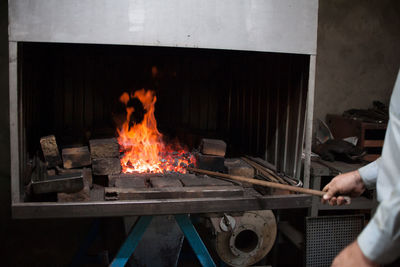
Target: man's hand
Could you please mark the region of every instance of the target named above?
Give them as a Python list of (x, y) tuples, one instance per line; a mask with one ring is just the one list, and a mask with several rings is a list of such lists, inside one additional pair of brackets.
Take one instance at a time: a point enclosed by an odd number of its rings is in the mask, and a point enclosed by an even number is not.
[(332, 179), (330, 183), (326, 185), (323, 189), (324, 192), (328, 192), (322, 197), (322, 203), (329, 202), (330, 205), (342, 205), (346, 203), (345, 197), (341, 196), (336, 197), (336, 195), (348, 195), (354, 197), (360, 196), (365, 190), (365, 186), (363, 181), (357, 169), (356, 171), (341, 174)]
[(380, 266), (366, 257), (361, 250), (358, 244), (357, 240), (353, 242), (338, 254), (334, 260), (331, 266), (332, 267), (351, 267), (355, 266), (364, 267), (373, 267)]

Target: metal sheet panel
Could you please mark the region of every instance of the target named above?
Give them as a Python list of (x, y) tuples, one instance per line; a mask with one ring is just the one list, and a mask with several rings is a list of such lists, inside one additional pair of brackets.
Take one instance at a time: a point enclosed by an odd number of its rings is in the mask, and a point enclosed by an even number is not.
[(10, 103), (9, 107), (10, 125), (10, 146), (11, 168), (11, 176), (12, 198), (12, 202), (16, 203), (20, 202), (20, 152), (19, 123), (20, 122), (19, 117), (20, 112), (19, 111), (20, 106), (18, 101), (17, 78), (17, 43), (13, 42), (9, 42), (9, 97)]
[(192, 47), (243, 50), (265, 51), (308, 54), (316, 54), (318, 0), (240, 0), (236, 1), (222, 0), (172, 0), (168, 1), (156, 0), (121, 0), (117, 1), (109, 0), (15, 0), (9, 1), (10, 41), (86, 43), (115, 44)]
[(113, 201), (72, 202), (56, 203), (58, 202), (39, 202), (17, 203), (12, 203), (12, 217), (16, 219), (41, 218), (97, 217), (109, 217), (147, 215), (161, 215), (206, 213), (215, 212), (221, 212), (276, 209), (310, 208), (312, 201), (312, 196), (301, 194), (261, 196), (256, 193), (253, 197), (248, 195), (242, 197), (222, 198), (202, 198), (180, 199), (163, 199), (141, 200)]
[(364, 226), (364, 215), (350, 215), (348, 216), (336, 216), (310, 217), (306, 218), (306, 250), (305, 254), (306, 260), (305, 266), (314, 267), (312, 266), (318, 267), (331, 266), (332, 261), (339, 252), (356, 239), (358, 235), (362, 230)]

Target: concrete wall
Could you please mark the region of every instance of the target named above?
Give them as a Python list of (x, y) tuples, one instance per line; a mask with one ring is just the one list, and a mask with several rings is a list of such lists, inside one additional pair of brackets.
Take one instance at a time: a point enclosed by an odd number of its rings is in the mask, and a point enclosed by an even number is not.
[(325, 119), (326, 114), (331, 113), (341, 114), (346, 110), (352, 108), (367, 108), (371, 106), (373, 99), (388, 103), (400, 63), (400, 1), (396, 0), (334, 0), (319, 0), (319, 15), (317, 57), (316, 89), (314, 118)]

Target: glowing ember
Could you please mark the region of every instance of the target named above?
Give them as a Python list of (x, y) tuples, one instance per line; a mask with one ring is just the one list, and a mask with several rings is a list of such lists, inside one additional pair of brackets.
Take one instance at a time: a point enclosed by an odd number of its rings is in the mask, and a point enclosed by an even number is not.
[[(154, 91), (141, 89), (130, 95), (126, 92), (121, 95), (120, 101), (126, 105), (127, 116), (125, 121), (120, 129), (117, 129), (119, 135), (118, 140), (124, 154), (121, 159), (122, 171), (125, 173), (139, 172), (140, 173), (154, 173), (175, 172), (186, 173), (186, 167), (195, 161), (194, 157), (190, 153), (179, 147), (173, 150), (171, 146), (165, 145), (162, 139), (162, 135), (157, 128), (157, 123), (154, 115), (156, 99)], [(145, 111), (143, 120), (139, 123), (131, 123), (131, 115), (135, 112), (134, 108), (128, 105), (129, 101), (134, 98), (138, 99), (142, 104)]]

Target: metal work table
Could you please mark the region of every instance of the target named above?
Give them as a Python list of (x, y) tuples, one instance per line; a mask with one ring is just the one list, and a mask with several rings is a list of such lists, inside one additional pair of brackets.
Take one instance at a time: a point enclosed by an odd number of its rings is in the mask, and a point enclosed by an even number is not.
[(55, 202), (21, 202), (12, 204), (12, 212), (13, 218), (23, 219), (34, 218), (62, 218), (85, 217), (113, 217), (122, 216), (155, 215), (186, 214), (217, 212), (227, 212), (256, 210), (279, 209), (310, 208), (312, 203), (312, 196), (302, 194), (280, 195), (269, 195), (263, 196), (253, 189), (249, 188), (245, 188), (244, 196), (240, 197), (220, 198), (161, 199), (140, 200), (118, 201), (100, 201), (59, 203)]

